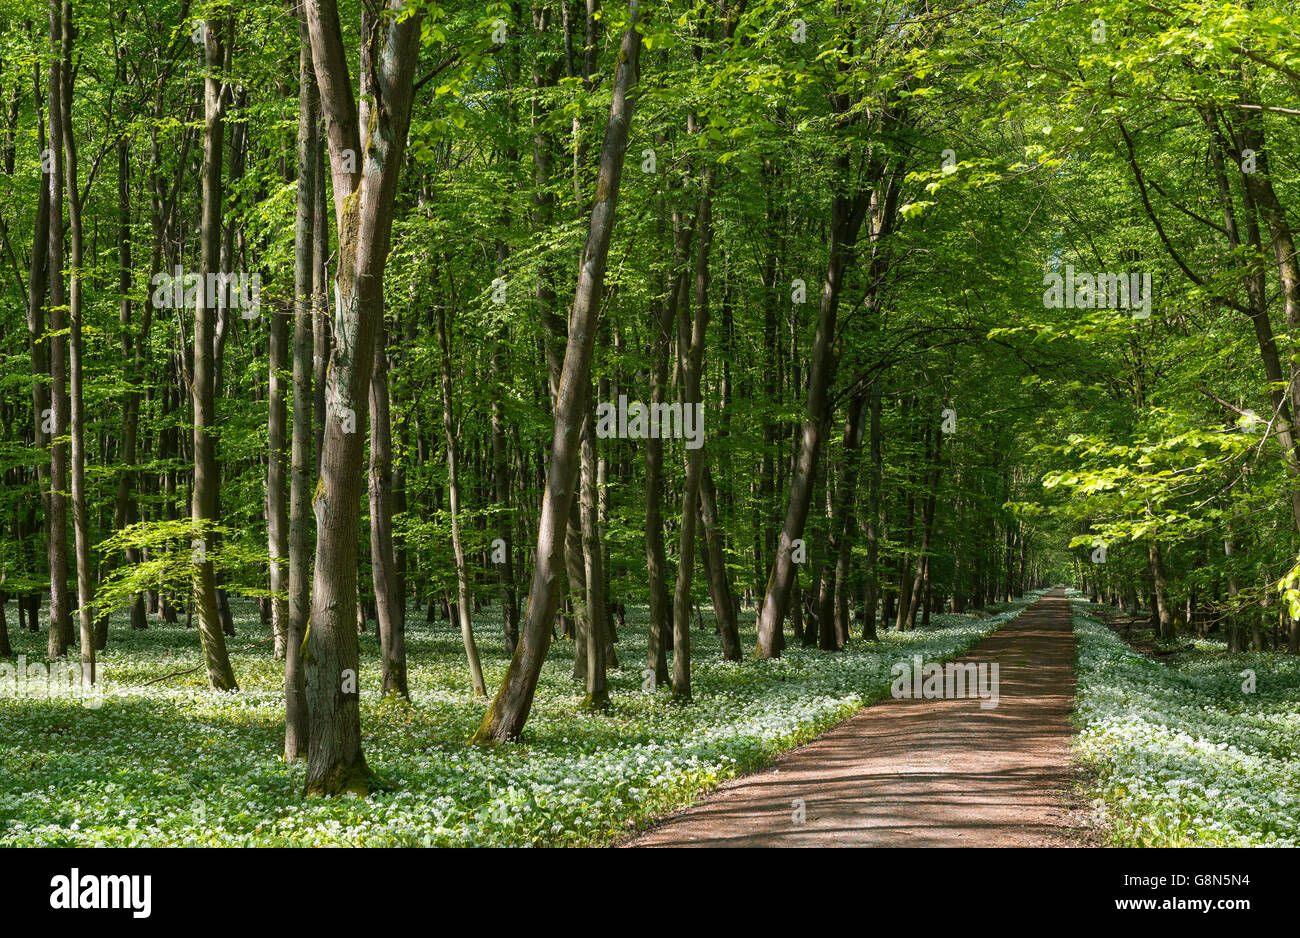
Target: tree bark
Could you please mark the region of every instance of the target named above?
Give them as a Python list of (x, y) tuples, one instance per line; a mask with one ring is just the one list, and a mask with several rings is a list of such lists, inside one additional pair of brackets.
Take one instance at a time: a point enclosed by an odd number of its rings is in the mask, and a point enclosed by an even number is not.
[(712, 213), (713, 177), (711, 169), (706, 169), (702, 181), (702, 193), (695, 221), (697, 238), (694, 277), (694, 309), (687, 343), (682, 343), (680, 336), (685, 334), (686, 306), (679, 310), (679, 370), (681, 374), (683, 421), (689, 408), (699, 408), (700, 446), (686, 450), (686, 468), (682, 499), (677, 580), (673, 598), (673, 698), (681, 702), (691, 698), (690, 652), (690, 615), (695, 555), (695, 527), (699, 512), (700, 482), (706, 465), (703, 432), (702, 372), (710, 311), (709, 302), (709, 263), (713, 236)]
[(833, 639), (837, 649), (846, 644), (850, 634), (848, 615), (849, 578), (852, 536), (856, 529), (855, 514), (859, 468), (858, 452), (860, 448), (863, 433), (865, 397), (859, 393), (849, 402), (844, 434), (844, 473), (840, 488), (837, 515), (832, 527), (835, 568)]
[(726, 569), (724, 536), (718, 514), (718, 499), (711, 471), (706, 461), (702, 474), (699, 497), (700, 517), (705, 537), (705, 568), (718, 626), (724, 661), (740, 661), (742, 656), (736, 613), (737, 606)]
[(208, 22), (204, 31), (205, 61), (209, 73), (204, 78), (204, 118), (200, 282), (194, 313), (192, 382), (193, 420), (193, 480), (191, 506), (192, 523), (193, 595), (199, 618), (199, 632), (210, 684), (214, 690), (236, 690), (237, 685), (227, 652), (216, 592), (214, 564), (209, 552), (214, 545), (213, 525), (218, 524), (216, 499), (219, 467), (216, 459), (214, 337), (217, 299), (209, 288), (219, 270), (222, 202), (223, 91), (220, 74), (223, 59), (220, 35), (225, 24)]
[[(645, 529), (649, 600), (648, 670), (653, 671), (655, 687), (668, 683), (667, 647), (671, 624), (672, 606), (667, 587), (667, 564), (663, 525), (663, 441), (657, 434), (645, 440), (646, 491)], [(673, 211), (674, 243), (672, 257), (670, 293), (658, 302), (651, 352), (651, 406), (666, 402), (669, 377), (669, 357), (679, 305), (685, 302), (688, 281), (685, 264), (694, 227), (685, 225), (679, 211)]]
[(375, 340), (374, 363), (370, 392), (371, 448), (369, 475), (370, 534), (372, 575), (382, 662), (382, 695), (396, 693), (408, 699), (405, 635), (405, 597), (400, 593), (395, 560), (392, 521), (392, 446), (386, 330), (381, 319)]
[(319, 169), (320, 151), (317, 123), (318, 109), (306, 13), (300, 5), (297, 12), (299, 40), (299, 114), (296, 157), (298, 184), (295, 215), (293, 371), (293, 413), (290, 473), (288, 600), (284, 686), (286, 703), (285, 760), (292, 763), (305, 756), (309, 737), (302, 650), (310, 606), (310, 584), (307, 555), (311, 521), (310, 475), (312, 464), (312, 427), (314, 403), (312, 389), (312, 311), (315, 280), (315, 235), (317, 216), (325, 214), (316, 194), (326, 186)]
[(607, 611), (605, 602), (603, 561), (598, 522), (594, 408), (589, 398), (581, 445), (581, 517), (588, 628), (586, 652), (586, 696), (583, 702), (584, 709), (601, 710), (607, 707), (609, 699), (606, 671), (608, 634)]
[(1174, 626), (1169, 603), (1167, 579), (1159, 546), (1155, 540), (1147, 540), (1149, 567), (1153, 583), (1154, 607), (1152, 611), (1161, 639), (1170, 639), (1174, 637)]
[(51, 169), (47, 182), (49, 212), (48, 225), (49, 310), (50, 420), (50, 488), (47, 537), (50, 586), (48, 656), (52, 659), (64, 656), (73, 641), (67, 579), (67, 519), (68, 455), (64, 435), (67, 431), (69, 406), (67, 395), (67, 340), (63, 334), (68, 326), (63, 278), (64, 242), (63, 204), (64, 176), (63, 128), (60, 116), (62, 104), (62, 0), (50, 0), (50, 61), (48, 79)]
[(441, 356), (441, 382), (447, 463), (452, 540), (456, 567), (458, 603), (457, 609), (460, 628), (470, 671), (473, 692), (476, 697), (486, 697), (486, 689), (472, 628), (470, 613), (470, 594), (469, 579), (459, 520), (460, 500), (458, 431), (455, 424), (452, 399), (450, 346), (444, 305), (439, 304), (437, 310), (437, 330)]
[(540, 671), (552, 634), (552, 625), (558, 598), (558, 580), (579, 451), (579, 436), (585, 417), (585, 391), (591, 380), (590, 371), (600, 296), (614, 223), (632, 108), (627, 92), (634, 85), (642, 38), (636, 27), (640, 19), (639, 0), (629, 0), (629, 22), (621, 44), (612, 91), (610, 116), (603, 144), (594, 199), (569, 326), (564, 365), (556, 399), (555, 427), (539, 524), (535, 565), (520, 642), (496, 697), (473, 738), (477, 741), (505, 741), (517, 737), (527, 720)]
[(779, 656), (779, 633), (788, 610), (797, 573), (792, 557), (794, 541), (802, 538), (812, 496), (823, 432), (824, 415), (836, 365), (834, 342), (839, 301), (867, 204), (865, 192), (844, 193), (843, 187), (849, 186), (850, 157), (844, 152), (834, 160), (841, 188), (832, 198), (831, 241), (827, 273), (821, 294), (818, 323), (814, 339), (801, 446), (792, 479), (787, 507), (758, 623), (758, 656), (767, 658)]
[[(383, 311), (383, 278), (390, 242), (393, 205), (407, 137), (422, 11), (403, 17), (363, 11), (361, 34), (372, 38), (362, 45), (360, 106), (354, 97), (335, 0), (306, 0), (315, 75), (328, 137), (338, 239), (335, 285), (335, 333), (330, 354), (328, 404), (320, 463), (320, 478), (312, 501), (318, 528), (310, 618), (306, 641), (306, 678), (310, 731), (306, 794), (368, 793), (371, 778), (360, 744), (358, 681), (359, 653), (356, 631), (357, 550), (364, 436), (376, 330)], [(403, 10), (402, 0), (388, 0), (387, 12)]]
[(81, 671), (82, 684), (93, 684), (95, 680), (95, 637), (91, 573), (90, 538), (85, 487), (85, 413), (83, 381), (83, 285), (82, 262), (83, 248), (82, 209), (79, 187), (76, 142), (72, 127), (72, 56), (73, 30), (71, 0), (63, 0), (62, 31), (63, 64), (61, 77), (64, 85), (60, 103), (60, 112), (66, 161), (70, 248), (69, 331), (70, 424), (71, 446), (71, 494), (73, 507)]

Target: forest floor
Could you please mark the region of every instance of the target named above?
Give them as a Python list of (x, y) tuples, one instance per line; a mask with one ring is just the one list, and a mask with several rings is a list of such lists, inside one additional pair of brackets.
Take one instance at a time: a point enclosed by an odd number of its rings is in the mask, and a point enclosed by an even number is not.
[(1081, 595), (1073, 603), (1077, 656), (1076, 740), (1080, 761), (1091, 772), (1099, 825), (1108, 844), (1120, 846), (1295, 846), (1300, 844), (1300, 657), (1273, 650), (1230, 652), (1223, 640), (1182, 635), (1175, 642), (1157, 643), (1144, 619), (1134, 622), (1111, 608), (1088, 603)]
[(769, 769), (729, 782), (695, 805), (676, 813), (629, 844), (636, 846), (1085, 846), (1097, 840), (1078, 797), (1071, 762), (1071, 716), (1075, 691), (1075, 646), (1069, 601), (1055, 590), (962, 657), (962, 661), (999, 665), (999, 699), (996, 707), (982, 708), (980, 699), (887, 699), (864, 710), (812, 742), (781, 756)]
[[(730, 779), (759, 768), (890, 694), (891, 668), (920, 656), (927, 662), (953, 660), (1012, 620), (1037, 597), (1031, 595), (981, 612), (936, 615), (928, 627), (902, 633), (885, 631), (833, 654), (790, 642), (779, 659), (722, 660), (719, 638), (711, 628), (692, 631), (692, 700), (688, 706), (672, 702), (670, 687), (644, 687), (648, 610), (631, 605), (616, 647), (621, 666), (610, 669), (611, 704), (604, 712), (583, 710), (583, 683), (573, 679), (572, 641), (558, 640), (547, 657), (523, 739), (497, 748), (466, 745), (487, 704), (471, 694), (459, 627), (408, 608), (409, 704), (380, 698), (380, 655), (373, 626), (359, 637), (363, 745), (368, 764), (386, 784), (367, 799), (301, 799), (305, 766), (283, 761), (283, 664), (272, 657), (268, 630), (249, 599), (232, 598), (237, 636), (228, 641), (240, 691), (230, 693), (208, 690), (196, 630), (153, 620), (146, 631), (130, 631), (124, 611), (114, 611), (108, 649), (99, 656), (100, 697), (84, 701), (31, 678), (15, 681), (11, 662), (0, 661), (0, 846), (301, 846), (588, 845), (618, 842)], [(474, 616), (487, 685), (496, 688), (508, 665), (496, 606)], [(12, 628), (16, 664), (43, 672), (46, 636)], [(746, 652), (756, 643), (752, 610), (741, 611), (741, 639)]]

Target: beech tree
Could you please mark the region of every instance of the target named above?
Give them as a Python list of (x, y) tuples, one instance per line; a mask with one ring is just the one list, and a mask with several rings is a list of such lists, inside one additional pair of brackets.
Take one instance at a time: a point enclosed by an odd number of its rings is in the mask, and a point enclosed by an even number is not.
[(320, 475), (312, 502), (317, 524), (315, 562), (305, 656), (309, 731), (307, 793), (328, 795), (369, 790), (369, 771), (361, 751), (357, 675), (359, 665), (355, 621), (361, 466), (376, 334), (383, 315), (383, 277), (388, 255), (393, 206), (408, 131), (422, 12), (393, 0), (381, 10), (362, 12), (359, 99), (354, 98), (337, 6), (332, 0), (308, 0), (307, 11), (315, 75), (327, 134), (338, 240), (333, 338), (330, 351)]

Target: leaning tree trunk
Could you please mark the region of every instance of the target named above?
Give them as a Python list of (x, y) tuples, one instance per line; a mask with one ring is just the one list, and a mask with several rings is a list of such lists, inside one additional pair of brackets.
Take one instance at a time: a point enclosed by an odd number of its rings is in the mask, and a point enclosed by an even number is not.
[[(865, 192), (845, 194), (841, 191), (832, 199), (831, 242), (827, 273), (821, 294), (818, 323), (814, 339), (801, 444), (794, 472), (784, 521), (758, 622), (758, 657), (775, 657), (779, 655), (779, 636), (797, 578), (796, 566), (792, 558), (794, 541), (802, 538), (812, 497), (829, 393), (836, 366), (834, 344), (838, 307), (843, 284), (867, 204)], [(845, 154), (836, 158), (835, 163), (842, 187), (849, 184), (850, 157)]]
[(505, 741), (517, 737), (527, 720), (541, 667), (550, 644), (575, 471), (579, 458), (579, 436), (585, 417), (585, 407), (599, 310), (598, 306), (613, 229), (632, 109), (627, 93), (635, 81), (641, 43), (639, 0), (629, 0), (630, 19), (622, 40), (612, 91), (611, 105), (572, 312), (562, 374), (555, 404), (555, 427), (538, 530), (536, 557), (528, 603), (519, 643), (497, 695), (474, 736), (475, 741)]
[(447, 460), (451, 529), (457, 580), (457, 609), (460, 628), (470, 671), (473, 692), (476, 697), (486, 696), (486, 689), (472, 627), (471, 616), (469, 578), (460, 526), (460, 500), (458, 431), (453, 415), (450, 347), (447, 329), (445, 307), (439, 303), (437, 310), (437, 330), (441, 356), (441, 384)]

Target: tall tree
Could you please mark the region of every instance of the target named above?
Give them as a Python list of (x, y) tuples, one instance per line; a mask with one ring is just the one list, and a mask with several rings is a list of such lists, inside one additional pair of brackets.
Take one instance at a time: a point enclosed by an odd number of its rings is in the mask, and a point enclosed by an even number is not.
[(552, 636), (552, 625), (558, 601), (558, 581), (573, 492), (573, 481), (579, 458), (579, 438), (585, 419), (598, 308), (612, 234), (633, 106), (628, 94), (636, 80), (642, 36), (637, 28), (641, 18), (639, 0), (629, 0), (629, 16), (615, 67), (610, 113), (601, 152), (596, 186), (570, 321), (562, 374), (556, 398), (553, 438), (539, 523), (535, 564), (520, 641), (496, 696), (473, 739), (503, 742), (517, 737), (527, 720), (541, 667)]
[(306, 680), (310, 730), (306, 793), (326, 795), (369, 791), (370, 773), (361, 750), (358, 692), (359, 653), (355, 629), (358, 537), (364, 438), (375, 338), (383, 313), (383, 286), (399, 174), (408, 133), (423, 10), (406, 8), (402, 0), (391, 0), (380, 10), (362, 12), (359, 102), (355, 99), (335, 0), (306, 0), (314, 69), (328, 141), (338, 241), (335, 281), (335, 330), (329, 361), (327, 405), (319, 479), (313, 500), (317, 531), (311, 613), (306, 640)]

